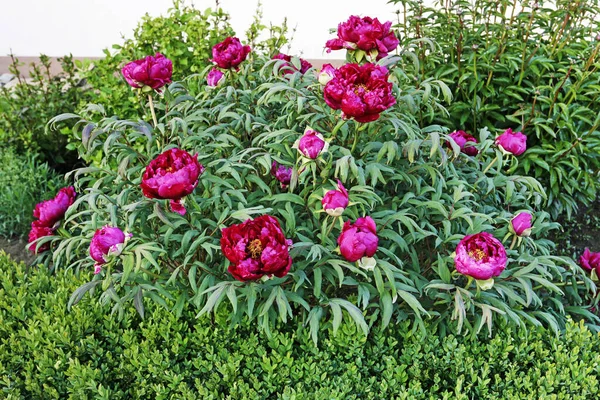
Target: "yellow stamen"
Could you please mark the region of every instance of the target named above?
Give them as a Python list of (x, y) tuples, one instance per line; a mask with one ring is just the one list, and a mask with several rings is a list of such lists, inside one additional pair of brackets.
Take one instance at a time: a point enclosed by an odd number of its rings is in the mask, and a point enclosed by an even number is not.
[(261, 255), (263, 250), (262, 245), (260, 239), (254, 239), (247, 247), (247, 249), (253, 259), (259, 259)]
[(482, 259), (486, 257), (486, 256), (485, 252), (480, 249), (476, 249), (476, 250), (468, 252), (469, 256), (473, 259), (477, 261), (481, 261)]

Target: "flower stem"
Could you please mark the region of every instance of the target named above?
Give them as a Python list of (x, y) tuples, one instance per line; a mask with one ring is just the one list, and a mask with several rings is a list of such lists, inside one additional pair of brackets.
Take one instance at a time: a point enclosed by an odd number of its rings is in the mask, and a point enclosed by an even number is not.
[(484, 174), (486, 174), (493, 165), (497, 162), (498, 158), (498, 156), (495, 156), (495, 157), (484, 170), (483, 173)]
[(155, 112), (153, 101), (152, 94), (149, 93), (148, 96), (149, 101), (149, 105), (151, 112), (152, 117), (154, 125), (155, 129), (156, 128), (158, 124)]
[(509, 250), (512, 250), (514, 247), (516, 243), (517, 239), (517, 235), (514, 235)]

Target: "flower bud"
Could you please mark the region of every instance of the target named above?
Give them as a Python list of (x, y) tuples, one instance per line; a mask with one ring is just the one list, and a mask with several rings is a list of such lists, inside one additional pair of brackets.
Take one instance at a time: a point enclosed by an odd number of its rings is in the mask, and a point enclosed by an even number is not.
[(526, 151), (527, 147), (527, 137), (523, 133), (519, 132), (514, 133), (510, 127), (502, 134), (497, 137), (495, 141), (496, 144), (504, 154), (512, 154), (518, 156), (522, 154)]
[(324, 64), (321, 70), (318, 75), (318, 80), (321, 85), (326, 85), (330, 80), (334, 78), (336, 69), (330, 64)]
[(211, 87), (216, 87), (220, 85), (225, 80), (225, 76), (222, 71), (216, 68), (214, 68), (208, 73), (207, 78), (207, 85)]
[(110, 257), (114, 257), (120, 255), (123, 249), (125, 242), (133, 235), (129, 234), (125, 234), (122, 230), (117, 227), (112, 227), (107, 225), (96, 231), (91, 241), (89, 251), (90, 256), (96, 261), (94, 274), (98, 274), (101, 270), (101, 266), (110, 260)]
[(349, 203), (349, 197), (347, 191), (340, 180), (338, 180), (338, 190), (331, 190), (326, 193), (322, 200), (322, 204), (323, 208), (327, 214), (334, 217), (338, 217), (342, 215)]
[(532, 227), (532, 215), (527, 212), (521, 212), (511, 220), (511, 224), (510, 227), (514, 233), (518, 236), (523, 237), (528, 237), (531, 235)]
[(321, 153), (327, 151), (328, 145), (323, 136), (319, 133), (313, 130), (309, 127), (307, 127), (304, 132), (303, 136), (294, 143), (293, 148), (296, 148), (304, 157), (315, 160)]

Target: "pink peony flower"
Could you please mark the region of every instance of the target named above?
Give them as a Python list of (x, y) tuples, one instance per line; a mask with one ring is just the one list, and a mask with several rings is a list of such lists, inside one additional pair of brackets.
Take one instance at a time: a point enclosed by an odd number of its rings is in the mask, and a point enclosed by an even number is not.
[(371, 259), (377, 250), (378, 244), (378, 238), (376, 232), (376, 227), (375, 223), (371, 217), (367, 216), (368, 217), (358, 218), (354, 224), (351, 224), (350, 221), (346, 221), (338, 238), (337, 242), (339, 246), (341, 254), (347, 261), (352, 262), (359, 261), (361, 266), (368, 266), (370, 270), (374, 267), (374, 263)]
[(285, 189), (290, 184), (292, 175), (292, 168), (277, 164), (275, 161), (273, 161), (270, 173), (280, 182), (282, 189)]
[(126, 235), (120, 228), (107, 225), (100, 229), (96, 230), (90, 244), (89, 251), (90, 256), (96, 261), (94, 274), (99, 274), (102, 265), (109, 261), (109, 256), (117, 256), (121, 254), (124, 244), (131, 234)]
[(344, 211), (349, 203), (349, 197), (347, 191), (340, 180), (338, 180), (338, 190), (331, 190), (326, 193), (322, 200), (322, 204), (323, 208), (328, 215), (335, 217), (341, 216)]
[(212, 68), (210, 72), (208, 73), (207, 78), (207, 85), (211, 87), (216, 87), (220, 85), (225, 80), (225, 76), (222, 71), (216, 68)]
[(324, 64), (318, 75), (318, 80), (321, 85), (326, 85), (330, 80), (334, 78), (336, 69), (330, 64)]
[(291, 240), (286, 239), (277, 219), (267, 214), (223, 229), (220, 243), (223, 254), (231, 263), (228, 270), (234, 278), (240, 281), (248, 281), (260, 279), (264, 276), (272, 276), (283, 277), (289, 272), (292, 262), (288, 249), (292, 244)]
[[(283, 74), (289, 74), (293, 72), (292, 70), (297, 71), (297, 68), (291, 63), (292, 56), (280, 53), (272, 57), (272, 59), (277, 59), (286, 61), (285, 65), (291, 69), (283, 70)], [(301, 63), (301, 67), (299, 72), (303, 74), (307, 72), (312, 66), (312, 64), (302, 58), (298, 57)]]
[(388, 70), (384, 67), (373, 64), (365, 64), (361, 66), (357, 64), (346, 64), (335, 71), (335, 77), (324, 86), (324, 100), (333, 109), (341, 109), (345, 117), (354, 119), (359, 122), (370, 122), (378, 119), (380, 113), (397, 103), (392, 93), (392, 84), (388, 82)]
[(521, 212), (511, 220), (511, 226), (513, 230), (517, 236), (528, 237), (530, 236), (532, 229), (532, 215), (527, 212)]
[(507, 258), (505, 249), (501, 242), (492, 235), (486, 232), (465, 236), (459, 243), (456, 249), (455, 263), (457, 271), (464, 275), (470, 276), (478, 280), (486, 280), (500, 275), (507, 265)]
[(42, 237), (49, 236), (53, 236), (54, 229), (50, 227), (42, 226), (39, 223), (39, 221), (34, 221), (31, 225), (31, 229), (29, 233), (28, 242), (27, 248), (34, 254), (41, 253), (49, 250), (49, 243), (45, 243), (39, 247), (36, 252), (36, 246), (33, 242)]
[(159, 53), (154, 56), (148, 56), (144, 58), (130, 62), (122, 68), (122, 74), (130, 86), (137, 88), (149, 87), (156, 90), (171, 82), (172, 73), (173, 69), (171, 60)]
[(461, 130), (450, 133), (449, 135), (456, 143), (460, 147), (460, 151), (470, 156), (474, 156), (478, 154), (478, 150), (475, 146), (465, 144), (468, 142), (478, 143), (477, 139), (473, 136)]
[(313, 130), (309, 127), (307, 127), (304, 132), (303, 136), (294, 143), (293, 148), (295, 148), (305, 157), (311, 159), (315, 159), (323, 152), (327, 151), (328, 147), (328, 143), (324, 139), (323, 135)]
[(338, 24), (337, 38), (327, 41), (325, 46), (328, 50), (326, 51), (345, 49), (352, 51), (358, 49), (362, 50), (368, 53), (377, 52), (377, 60), (385, 57), (390, 52), (397, 48), (399, 41), (391, 29), (392, 21), (381, 24), (377, 18), (350, 16), (347, 22)]
[(580, 266), (586, 270), (591, 271), (595, 269), (597, 277), (600, 277), (600, 252), (590, 252), (589, 248), (585, 248), (584, 253), (580, 256), (579, 261)]
[(240, 63), (244, 61), (251, 50), (248, 45), (243, 46), (238, 38), (234, 37), (228, 37), (223, 42), (219, 43), (213, 47), (212, 52), (213, 59), (211, 60), (219, 67), (225, 69), (237, 68)]
[(187, 212), (181, 202), (181, 198), (193, 192), (198, 183), (199, 176), (204, 172), (204, 168), (197, 160), (197, 155), (192, 156), (184, 150), (174, 148), (164, 152), (151, 161), (143, 174), (141, 186), (144, 195), (149, 198), (166, 199), (170, 200), (171, 210), (183, 215)]
[(76, 194), (74, 187), (70, 186), (59, 190), (58, 194), (54, 198), (37, 204), (33, 212), (33, 216), (38, 219), (37, 226), (51, 228), (59, 221), (63, 218), (69, 206), (71, 206), (75, 200)]
[(523, 133), (519, 132), (514, 133), (510, 127), (502, 134), (498, 136), (495, 140), (496, 145), (501, 149), (503, 153), (508, 154), (512, 154), (518, 156), (522, 154), (526, 151), (527, 147), (527, 137)]

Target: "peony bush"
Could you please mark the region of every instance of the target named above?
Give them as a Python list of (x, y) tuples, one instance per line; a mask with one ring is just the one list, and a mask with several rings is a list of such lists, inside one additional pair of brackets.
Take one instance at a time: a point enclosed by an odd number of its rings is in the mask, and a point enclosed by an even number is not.
[(338, 30), (338, 38), (327, 47), (349, 49), (351, 62), (337, 69), (326, 65), (321, 72), (305, 65), (300, 58), (254, 56), (249, 47), (232, 36), (213, 48), (213, 64), (198, 74), (139, 94), (156, 116), (156, 121), (125, 120), (105, 114), (103, 105), (90, 105), (78, 115), (58, 115), (50, 124), (77, 117), (74, 132), (83, 161), (101, 154), (100, 163), (72, 172), (78, 194), (56, 234), (42, 240), (49, 250), (40, 254), (41, 260), (58, 268), (96, 271), (93, 279), (72, 293), (71, 306), (90, 291), (101, 290), (100, 302), (114, 304), (113, 312), (121, 313), (131, 302), (143, 317), (145, 301), (154, 301), (167, 307), (166, 299), (173, 299), (178, 316), (186, 307), (196, 307), (199, 316), (227, 306), (232, 325), (247, 317), (268, 332), (275, 320), (287, 321), (299, 315), (316, 342), (320, 326), (331, 324), (335, 333), (343, 319), (350, 318), (365, 334), (373, 324), (387, 325), (392, 321), (411, 320), (415, 329), (423, 329), (425, 319), (443, 329), (479, 331), (486, 326), (491, 333), (494, 319), (561, 328), (569, 315), (583, 316), (592, 324), (599, 320), (589, 309), (596, 288), (591, 275), (569, 259), (552, 255), (553, 244), (543, 237), (557, 226), (543, 210), (547, 195), (534, 177), (508, 174), (519, 161), (522, 143), (518, 134), (482, 129), (474, 137), (451, 126), (419, 125), (418, 114), (444, 112), (443, 103), (451, 99), (443, 82), (432, 82), (429, 88), (417, 88), (397, 65), (410, 49), (396, 49), (389, 23), (354, 16)]

